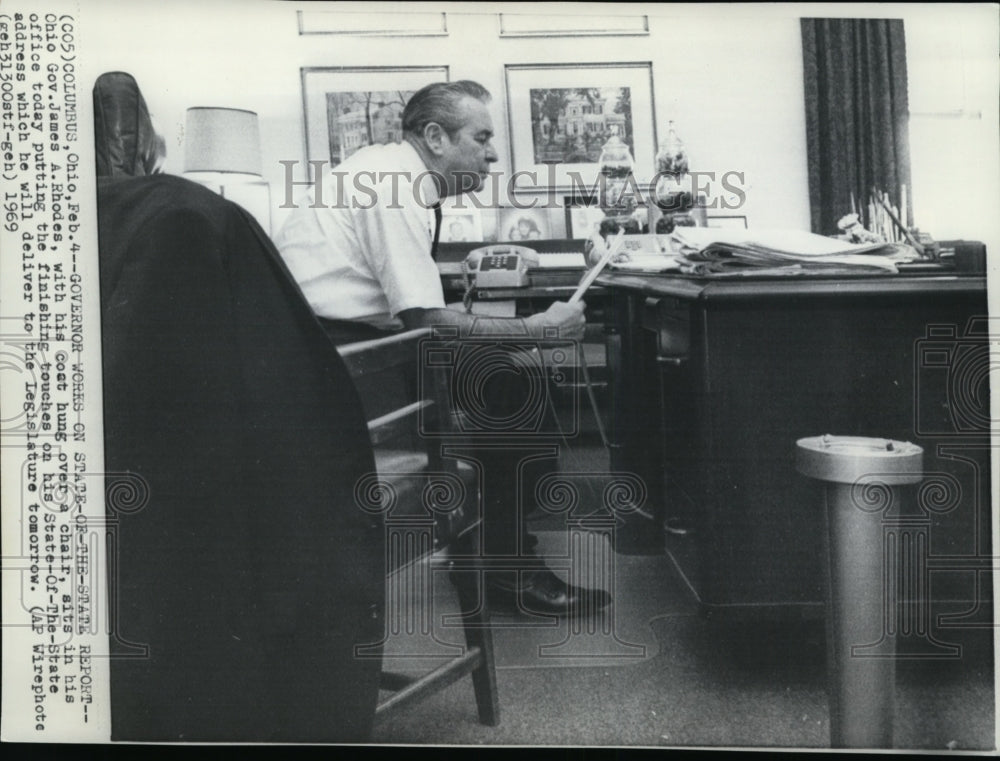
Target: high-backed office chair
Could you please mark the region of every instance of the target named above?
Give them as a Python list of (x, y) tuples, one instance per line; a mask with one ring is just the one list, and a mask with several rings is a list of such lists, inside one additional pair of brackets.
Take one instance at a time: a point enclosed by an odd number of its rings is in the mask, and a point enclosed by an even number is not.
[[(465, 557), (467, 568), (475, 569), (475, 530), (479, 523), (477, 478), (474, 469), (447, 455), (446, 437), (456, 433), (444, 369), (424, 360), (422, 352), (434, 344), (421, 344), (432, 336), (430, 329), (419, 329), (383, 338), (343, 345), (338, 348), (362, 396), (378, 472), (362, 480), (357, 491), (369, 510), (383, 514), (386, 534), (387, 592), (386, 638), (393, 632), (403, 632), (414, 639), (435, 644), (432, 580), (434, 570), (446, 550)], [(471, 674), (481, 723), (496, 726), (499, 716), (492, 636), (483, 598), (475, 592), (477, 585), (471, 580), (456, 583), (466, 644), (465, 649), (428, 673), (415, 678), (383, 669), (380, 687), (393, 693), (377, 705), (376, 719)], [(383, 654), (377, 642), (370, 649), (358, 648), (358, 656)], [(448, 645), (431, 650), (448, 651)]]

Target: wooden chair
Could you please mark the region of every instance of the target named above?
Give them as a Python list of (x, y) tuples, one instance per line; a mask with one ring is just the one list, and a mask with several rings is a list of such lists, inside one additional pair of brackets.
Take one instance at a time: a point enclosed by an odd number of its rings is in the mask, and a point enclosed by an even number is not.
[[(476, 474), (472, 468), (442, 454), (445, 437), (456, 430), (444, 369), (421, 360), (421, 343), (431, 337), (430, 329), (418, 329), (377, 339), (343, 345), (338, 348), (362, 396), (378, 472), (358, 488), (361, 499), (382, 512), (386, 523), (387, 591), (386, 638), (390, 631), (433, 635), (434, 618), (428, 615), (433, 569), (440, 566), (449, 551), (464, 555), (462, 568), (475, 567), (475, 539), (480, 519)], [(466, 644), (463, 652), (419, 677), (392, 672), (383, 665), (380, 687), (392, 694), (377, 705), (376, 720), (384, 718), (391, 711), (409, 705), (471, 673), (480, 722), (493, 727), (500, 722), (492, 637), (486, 606), (475, 585), (455, 582)], [(427, 597), (417, 596), (417, 609), (399, 596), (416, 589)], [(380, 655), (382, 643), (373, 643), (369, 651)], [(453, 581), (467, 575), (451, 571)]]

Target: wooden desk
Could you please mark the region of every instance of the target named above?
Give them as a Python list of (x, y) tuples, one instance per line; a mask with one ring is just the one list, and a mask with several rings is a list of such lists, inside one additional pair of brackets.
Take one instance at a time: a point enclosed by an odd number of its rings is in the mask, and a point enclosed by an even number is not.
[[(518, 288), (494, 288), (476, 289), (475, 301), (517, 301), (519, 314), (543, 310), (554, 301), (568, 299), (576, 291), (576, 283), (584, 271), (580, 271), (568, 273), (568, 284), (556, 282), (530, 285)], [(447, 300), (459, 300), (464, 292), (464, 284), (460, 277), (444, 275), (441, 280)], [(584, 299), (588, 306), (601, 304), (608, 293), (606, 288), (592, 285)]]
[(937, 506), (931, 494), (911, 494), (915, 521), (924, 521), (929, 539), (927, 576), (934, 601), (956, 600), (956, 620), (974, 621), (986, 615), (976, 606), (989, 600), (990, 551), (988, 338), (983, 317), (988, 313), (984, 276), (930, 274), (753, 280), (713, 279), (606, 273), (597, 282), (610, 291), (608, 355), (614, 413), (611, 428), (613, 469), (637, 472), (647, 483), (653, 520), (625, 536), (653, 537), (652, 552), (664, 545), (706, 610), (743, 606), (807, 607), (821, 604), (819, 499), (814, 486), (794, 471), (795, 440), (824, 433), (892, 438), (919, 444), (926, 451), (926, 469), (945, 489)]

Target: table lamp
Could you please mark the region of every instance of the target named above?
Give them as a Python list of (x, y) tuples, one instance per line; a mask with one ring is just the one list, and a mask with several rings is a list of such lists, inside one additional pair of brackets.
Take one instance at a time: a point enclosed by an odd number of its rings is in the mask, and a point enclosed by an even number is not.
[(216, 107), (193, 107), (188, 109), (186, 115), (184, 172), (186, 176), (240, 205), (254, 216), (266, 232), (270, 235), (270, 201), (269, 186), (261, 177), (261, 155), (258, 118), (256, 112), (240, 109)]

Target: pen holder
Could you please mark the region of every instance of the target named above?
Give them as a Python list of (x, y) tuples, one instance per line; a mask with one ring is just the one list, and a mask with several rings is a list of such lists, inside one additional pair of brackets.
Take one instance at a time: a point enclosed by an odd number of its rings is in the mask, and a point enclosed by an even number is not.
[(923, 254), (924, 258), (934, 261), (939, 261), (941, 248), (940, 243), (934, 240), (930, 234), (914, 229), (910, 231), (916, 236), (923, 249)]

